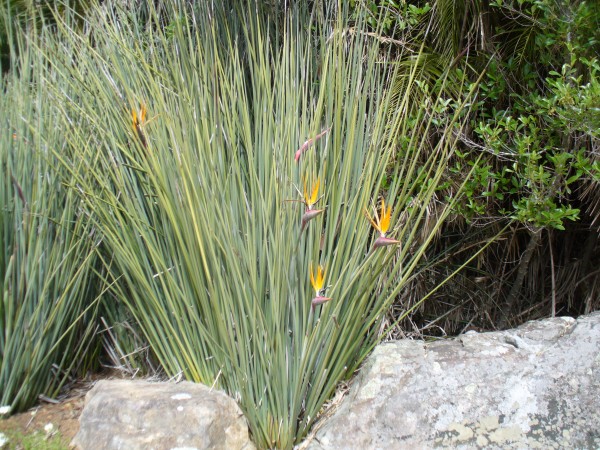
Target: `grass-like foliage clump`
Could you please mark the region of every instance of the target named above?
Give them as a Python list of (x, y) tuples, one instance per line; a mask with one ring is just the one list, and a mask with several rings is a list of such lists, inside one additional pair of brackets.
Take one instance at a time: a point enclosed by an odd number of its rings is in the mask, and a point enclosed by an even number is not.
[[(405, 93), (388, 95), (395, 67), (385, 62), (385, 44), (372, 33), (361, 33), (361, 21), (350, 24), (334, 3), (311, 10), (292, 6), (279, 21), (264, 16), (248, 1), (229, 8), (202, 1), (193, 7), (175, 2), (159, 13), (150, 8), (143, 19), (111, 2), (90, 9), (85, 26), (71, 27), (68, 20), (57, 18), (54, 30), (29, 44), (43, 60), (21, 65), (21, 76), (30, 70), (38, 97), (15, 109), (37, 104), (54, 128), (29, 123), (40, 166), (28, 165), (29, 182), (48, 183), (47, 203), (56, 198), (67, 217), (54, 218), (51, 206), (27, 220), (73, 224), (59, 240), (61, 262), (37, 277), (46, 281), (51, 272), (70, 281), (54, 296), (43, 300), (43, 317), (50, 317), (55, 298), (82, 299), (89, 252), (99, 243), (94, 254), (104, 265), (103, 287), (110, 288), (110, 307), (125, 306), (135, 318), (165, 373), (221, 388), (238, 400), (248, 419), (254, 441), (261, 448), (290, 448), (301, 440), (340, 381), (350, 377), (381, 336), (381, 321), (394, 298), (417, 271), (427, 247), (451, 208), (453, 199), (438, 207), (437, 222), (424, 224), (425, 212), (435, 196), (466, 112), (460, 104), (440, 127), (411, 94), (414, 74), (407, 79)], [(18, 184), (5, 180), (2, 190), (17, 229), (27, 206), (15, 196)], [(5, 256), (0, 269), (19, 267)], [(68, 296), (66, 288), (79, 290), (77, 296)]]
[(96, 244), (100, 241), (92, 222), (87, 218), (78, 194), (62, 184), (69, 171), (60, 167), (54, 154), (66, 151), (67, 147), (62, 130), (57, 127), (56, 109), (49, 102), (47, 85), (53, 81), (45, 76), (46, 57), (21, 41), (19, 59), (14, 61), (11, 72), (4, 77), (0, 99), (0, 406), (11, 406), (14, 411), (26, 408), (38, 399), (38, 395), (55, 396), (62, 383), (69, 377), (69, 371), (87, 360), (82, 354), (94, 330), (94, 319), (97, 304), (94, 300), (98, 291), (93, 286)]

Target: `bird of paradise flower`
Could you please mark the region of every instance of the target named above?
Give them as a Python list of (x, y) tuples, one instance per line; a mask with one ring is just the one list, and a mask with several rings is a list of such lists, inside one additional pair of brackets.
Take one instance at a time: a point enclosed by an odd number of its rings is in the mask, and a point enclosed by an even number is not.
[(304, 183), (303, 196), (303, 200), (285, 200), (289, 202), (300, 202), (304, 204), (306, 208), (301, 220), (301, 229), (300, 234), (302, 234), (308, 223), (313, 219), (324, 212), (326, 209), (315, 209), (314, 206), (320, 199), (319, 195), (320, 179), (317, 178), (316, 182), (308, 188), (307, 180), (305, 179)]
[(138, 111), (134, 108), (131, 109), (132, 127), (134, 132), (138, 137), (143, 147), (147, 148), (147, 139), (144, 130), (145, 125), (149, 122), (146, 119), (147, 111), (146, 106), (142, 103)]
[(365, 207), (365, 215), (372, 225), (381, 235), (374, 241), (373, 249), (377, 249), (377, 248), (396, 244), (400, 243), (400, 241), (386, 237), (386, 233), (388, 232), (390, 226), (392, 209), (391, 206), (386, 207), (384, 199), (382, 197), (380, 213), (378, 214), (375, 207), (373, 217), (371, 217)]
[(317, 268), (316, 275), (314, 272), (312, 262), (310, 265), (310, 281), (312, 286), (315, 291), (315, 297), (311, 301), (311, 308), (314, 312), (315, 307), (319, 305), (323, 304), (331, 300), (333, 298), (324, 296), (324, 289), (325, 271), (322, 265), (318, 265)]

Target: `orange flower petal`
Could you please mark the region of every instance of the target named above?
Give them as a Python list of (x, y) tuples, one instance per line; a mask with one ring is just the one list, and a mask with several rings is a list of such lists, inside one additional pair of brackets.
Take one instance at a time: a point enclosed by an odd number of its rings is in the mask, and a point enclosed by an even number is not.
[(320, 180), (318, 177), (316, 183), (313, 187), (310, 196), (309, 196), (307, 187), (307, 183), (305, 179), (304, 186), (304, 201), (308, 209), (311, 209), (312, 207), (316, 202), (318, 198), (318, 192), (320, 185)]
[(139, 113), (134, 109), (136, 108), (132, 108), (131, 112), (132, 120), (132, 126), (135, 131), (136, 131), (145, 124), (146, 120), (147, 110), (144, 104), (140, 105)]
[(382, 198), (381, 215), (380, 228), (380, 232), (384, 234), (388, 231), (390, 225), (391, 215), (391, 206), (389, 206), (386, 210), (384, 198), (383, 200)]
[(311, 284), (318, 296), (318, 294), (322, 288), (324, 283), (324, 269), (320, 264), (317, 268), (317, 273), (315, 278), (312, 262), (310, 265), (310, 278)]
[(320, 180), (318, 177), (317, 180), (312, 192), (309, 200), (309, 204), (312, 205), (316, 203), (318, 196), (318, 192), (320, 184)]
[(132, 128), (136, 131), (139, 125), (137, 114), (134, 108), (131, 112), (132, 120)]
[(324, 271), (323, 267), (319, 265), (318, 269), (317, 280), (317, 287), (319, 291), (321, 290), (324, 284)]

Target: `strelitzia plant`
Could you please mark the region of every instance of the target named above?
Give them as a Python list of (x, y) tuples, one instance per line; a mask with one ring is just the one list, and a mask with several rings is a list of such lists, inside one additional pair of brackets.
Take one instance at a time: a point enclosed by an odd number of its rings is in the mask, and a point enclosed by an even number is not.
[[(435, 149), (426, 146), (431, 120), (407, 121), (407, 100), (392, 99), (388, 92), (395, 67), (382, 64), (382, 46), (367, 33), (345, 33), (351, 23), (340, 10), (322, 2), (291, 2), (278, 33), (270, 34), (269, 17), (258, 16), (251, 0), (231, 9), (226, 2), (165, 2), (166, 17), (151, 15), (150, 23), (136, 23), (118, 7), (103, 6), (84, 40), (73, 30), (58, 23), (56, 36), (77, 48), (67, 56), (58, 49), (48, 56), (48, 79), (61, 79), (52, 100), (61, 114), (70, 154), (57, 152), (69, 174), (68, 183), (78, 195), (86, 216), (103, 239), (107, 283), (116, 299), (128, 306), (165, 373), (223, 389), (239, 401), (248, 421), (253, 440), (259, 448), (291, 449), (302, 440), (339, 384), (351, 376), (380, 338), (381, 320), (399, 292), (418, 268), (430, 238), (414, 241), (425, 209), (406, 208), (414, 198), (423, 206), (431, 202), (461, 129), (436, 130)], [(364, 252), (370, 241), (370, 226), (363, 216), (364, 205), (378, 196), (385, 170), (391, 171), (386, 196), (407, 213), (393, 235), (405, 244), (398, 252)], [(122, 103), (130, 98), (152, 98), (152, 109), (165, 120), (145, 131), (154, 148), (140, 159), (130, 144), (131, 126), (124, 127)], [(284, 204), (303, 183), (303, 238), (300, 244), (289, 238), (298, 230), (298, 213)], [(306, 151), (326, 134), (322, 130), (298, 148), (298, 136), (324, 129), (332, 136), (317, 152)], [(392, 213), (386, 206), (373, 222), (386, 240)], [(311, 220), (321, 213), (319, 191), (324, 192), (327, 220)], [(401, 153), (397, 153), (399, 136), (413, 136)], [(430, 233), (435, 233), (443, 223), (444, 212)], [(323, 303), (318, 320), (313, 320), (315, 308)], [(326, 261), (326, 267), (310, 267), (314, 261)], [(334, 10), (341, 15), (316, 21)], [(392, 258), (402, 259), (403, 264), (390, 264)], [(166, 34), (163, 23), (173, 23)], [(324, 291), (326, 277), (332, 284)], [(308, 267), (312, 289), (307, 284)]]
[(364, 210), (365, 215), (371, 224), (380, 234), (374, 243), (372, 249), (392, 245), (399, 244), (400, 241), (386, 237), (386, 234), (390, 227), (392, 208), (391, 210), (391, 205), (386, 208), (385, 199), (381, 198), (381, 207), (379, 215), (374, 207), (373, 216), (372, 218), (366, 209)]

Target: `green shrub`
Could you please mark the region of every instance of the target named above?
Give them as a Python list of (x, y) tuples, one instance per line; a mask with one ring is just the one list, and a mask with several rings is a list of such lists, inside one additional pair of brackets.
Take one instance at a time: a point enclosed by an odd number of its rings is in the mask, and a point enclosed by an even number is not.
[[(507, 235), (458, 278), (456, 286), (447, 286), (437, 302), (428, 302), (414, 322), (430, 329), (434, 323), (441, 324), (440, 333), (458, 333), (467, 326), (495, 329), (558, 313), (576, 315), (591, 312), (599, 307), (597, 262), (600, 201), (598, 186), (600, 168), (597, 155), (599, 122), (598, 111), (599, 93), (598, 74), (600, 7), (599, 2), (556, 0), (511, 0), (476, 2), (442, 0), (397, 2), (385, 0), (355, 1), (356, 7), (368, 6), (372, 9), (371, 24), (376, 28), (380, 23), (387, 31), (379, 39), (410, 50), (398, 56), (397, 64), (405, 74), (417, 69), (421, 75), (417, 88), (426, 95), (446, 97), (447, 104), (430, 105), (428, 114), (434, 115), (436, 126), (452, 116), (455, 103), (464, 101), (456, 86), (462, 86), (465, 76), (477, 86), (469, 126), (461, 130), (458, 146), (439, 194), (441, 199), (469, 174), (463, 199), (457, 206), (455, 220), (443, 230), (431, 252), (453, 248), (454, 255), (443, 259), (443, 267), (430, 268), (423, 277), (418, 277), (397, 301), (397, 309), (404, 310), (411, 302), (415, 292), (427, 292), (430, 285), (444, 279), (454, 263), (459, 265), (472, 256), (471, 245), (492, 236), (509, 223)], [(411, 7), (428, 10), (417, 17), (408, 13)], [(404, 77), (399, 76), (395, 82), (399, 91), (404, 92)], [(463, 293), (466, 288), (473, 294), (468, 301)], [(436, 140), (436, 134), (430, 132), (429, 139)], [(449, 71), (447, 79), (439, 75)], [(418, 57), (410, 53), (421, 50)]]

